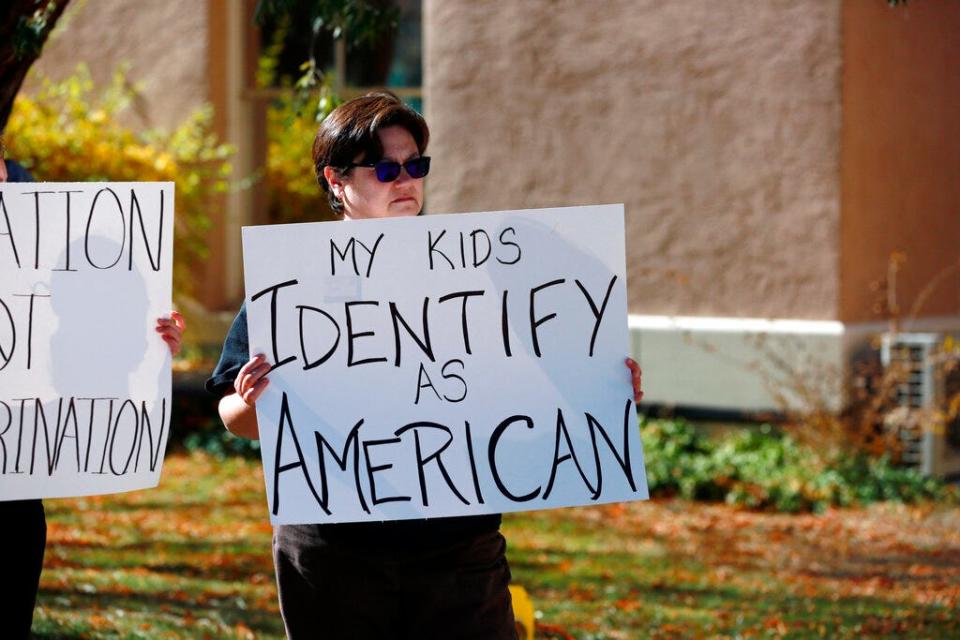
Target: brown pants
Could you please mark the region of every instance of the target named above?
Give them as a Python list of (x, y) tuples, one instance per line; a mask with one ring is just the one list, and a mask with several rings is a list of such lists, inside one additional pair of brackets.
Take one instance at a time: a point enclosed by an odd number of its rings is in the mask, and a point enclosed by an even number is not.
[(447, 638), (486, 640), (516, 640), (516, 632), (509, 590), (510, 573), (505, 556), (505, 540), (499, 532), (491, 532), (443, 548), (415, 554), (368, 553), (329, 544), (311, 534), (310, 526), (282, 525), (275, 528), (273, 547), (281, 610), (288, 638), (374, 639), (385, 640)]

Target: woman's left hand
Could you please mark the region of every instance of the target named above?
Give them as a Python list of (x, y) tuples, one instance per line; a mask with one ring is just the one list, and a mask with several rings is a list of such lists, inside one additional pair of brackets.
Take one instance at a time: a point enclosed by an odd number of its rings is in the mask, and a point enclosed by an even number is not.
[(644, 396), (641, 386), (642, 380), (642, 372), (638, 363), (630, 357), (626, 357), (625, 363), (631, 373), (631, 378), (634, 395), (635, 404), (639, 404)]
[(186, 325), (183, 317), (178, 311), (171, 311), (170, 316), (163, 318), (158, 318), (155, 329), (166, 343), (172, 355), (175, 356), (181, 351), (182, 335)]

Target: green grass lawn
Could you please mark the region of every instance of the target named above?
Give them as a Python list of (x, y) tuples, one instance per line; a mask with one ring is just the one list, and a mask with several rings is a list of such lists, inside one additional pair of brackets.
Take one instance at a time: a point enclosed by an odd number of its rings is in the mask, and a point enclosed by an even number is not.
[[(538, 613), (537, 637), (589, 639), (715, 637), (960, 638), (960, 509), (955, 507), (882, 505), (866, 509), (833, 510), (819, 515), (784, 515), (744, 512), (725, 506), (671, 500), (506, 515), (504, 528), (515, 582), (528, 589)], [(128, 494), (46, 502), (49, 533), (34, 632), (38, 637), (141, 638), (271, 638), (283, 636), (270, 557), (270, 535), (259, 463), (237, 458), (221, 460), (199, 455), (171, 455), (167, 460), (160, 488)]]

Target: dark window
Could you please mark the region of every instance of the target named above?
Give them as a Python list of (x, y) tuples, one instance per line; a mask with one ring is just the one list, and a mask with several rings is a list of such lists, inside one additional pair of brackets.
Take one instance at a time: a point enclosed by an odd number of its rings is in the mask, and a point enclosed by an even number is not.
[(338, 68), (343, 70), (343, 78), (334, 76), (334, 85), (341, 97), (348, 98), (363, 93), (372, 88), (385, 87), (396, 90), (399, 96), (417, 109), (422, 111), (422, 0), (394, 0), (393, 4), (399, 9), (397, 24), (383, 33), (375, 43), (361, 43), (348, 47), (333, 38), (329, 32), (323, 30), (314, 38), (311, 27), (309, 4), (306, 0), (297, 3), (288, 18), (281, 21), (272, 20), (260, 27), (263, 52), (275, 60), (275, 68), (268, 84), (274, 88), (291, 87), (303, 73), (299, 67), (310, 57), (311, 48), (319, 69), (326, 73), (335, 73)]

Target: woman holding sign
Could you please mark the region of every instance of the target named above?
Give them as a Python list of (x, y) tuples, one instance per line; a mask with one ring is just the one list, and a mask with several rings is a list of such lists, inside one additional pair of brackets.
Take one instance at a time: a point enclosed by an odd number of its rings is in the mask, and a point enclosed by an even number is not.
[[(288, 637), (413, 638), (453, 637), (487, 639), (517, 637), (508, 587), (510, 576), (498, 514), (477, 516), (370, 523), (279, 525), (274, 528), (274, 556), (281, 609)], [(346, 220), (419, 215), (423, 202), (423, 179), (430, 170), (430, 158), (424, 155), (430, 137), (424, 118), (390, 94), (377, 93), (352, 100), (335, 109), (320, 126), (312, 148), (316, 176), (334, 211)], [(222, 396), (218, 409), (227, 428), (237, 436), (259, 438), (255, 404), (269, 383), (270, 364), (262, 354), (250, 358), (245, 311), (242, 307), (225, 341), (223, 354), (206, 388)], [(633, 360), (627, 359), (637, 402), (640, 398), (640, 369)]]
[[(47, 529), (43, 504), (40, 499), (0, 501), (0, 519), (4, 524), (0, 529), (0, 546), (6, 553), (3, 563), (6, 594), (0, 601), (0, 618), (4, 637), (19, 639), (29, 637), (44, 556)], [(169, 317), (157, 319), (155, 328), (174, 356), (180, 351), (183, 331), (185, 327), (183, 317), (174, 310)], [(33, 176), (21, 165), (14, 160), (5, 160), (5, 149), (2, 136), (0, 136), (0, 182), (34, 182)]]

